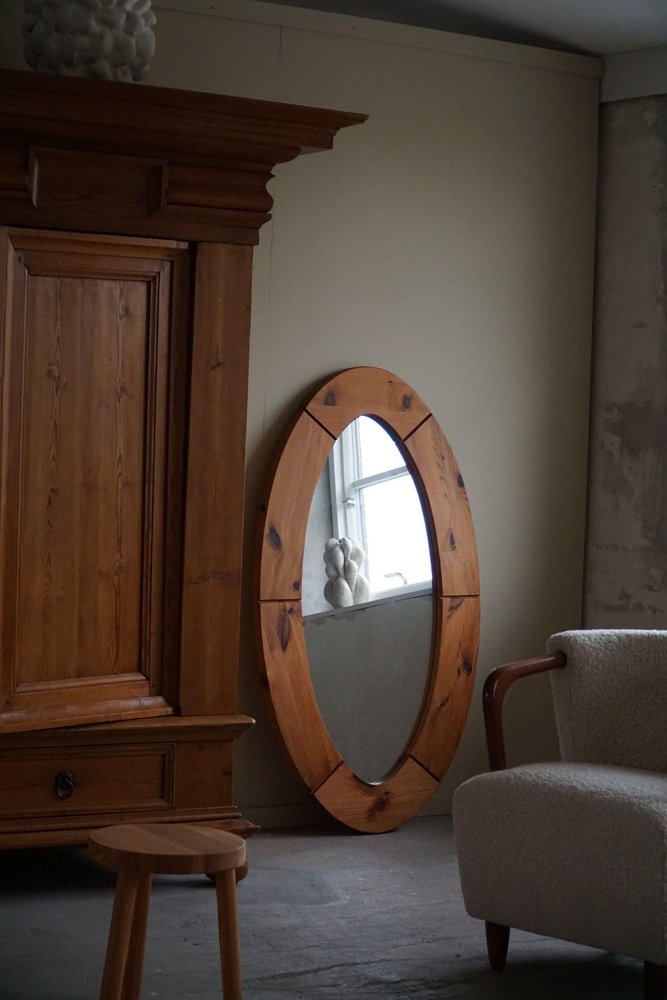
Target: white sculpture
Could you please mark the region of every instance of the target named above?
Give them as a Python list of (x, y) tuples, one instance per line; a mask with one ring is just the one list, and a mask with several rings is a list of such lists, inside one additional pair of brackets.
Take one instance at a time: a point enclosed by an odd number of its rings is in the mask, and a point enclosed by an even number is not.
[(153, 30), (156, 18), (151, 9), (151, 0), (24, 0), (23, 39), (26, 62), (39, 72), (131, 82), (141, 80), (145, 75), (155, 50), (155, 36)]
[(341, 608), (368, 601), (371, 595), (370, 584), (361, 571), (365, 557), (364, 551), (354, 538), (344, 537), (340, 539), (332, 538), (326, 543), (324, 553), (325, 570), (328, 578), (324, 588), (324, 597), (333, 608)]

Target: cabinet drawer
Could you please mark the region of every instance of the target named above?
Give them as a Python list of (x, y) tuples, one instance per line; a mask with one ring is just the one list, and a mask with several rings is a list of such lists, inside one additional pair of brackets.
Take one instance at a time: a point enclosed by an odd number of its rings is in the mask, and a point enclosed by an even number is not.
[(23, 751), (6, 751), (0, 754), (0, 800), (4, 817), (118, 811), (167, 809), (173, 806), (173, 745), (153, 745), (148, 746), (132, 745), (108, 747), (65, 748)]

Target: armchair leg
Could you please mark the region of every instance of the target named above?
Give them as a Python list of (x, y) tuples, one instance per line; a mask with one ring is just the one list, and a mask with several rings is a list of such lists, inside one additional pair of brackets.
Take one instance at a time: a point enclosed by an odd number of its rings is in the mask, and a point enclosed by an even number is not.
[(488, 921), (485, 924), (487, 948), (489, 963), (492, 970), (497, 971), (502, 971), (505, 966), (509, 942), (510, 928), (505, 926)]
[(661, 965), (646, 961), (644, 964), (644, 1000), (664, 1000), (667, 993), (667, 966)]

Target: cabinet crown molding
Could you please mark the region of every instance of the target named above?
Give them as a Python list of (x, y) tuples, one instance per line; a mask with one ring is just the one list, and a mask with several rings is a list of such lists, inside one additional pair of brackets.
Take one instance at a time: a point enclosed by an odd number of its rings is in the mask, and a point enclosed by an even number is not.
[[(57, 226), (75, 222), (79, 228), (124, 234), (254, 244), (260, 227), (269, 218), (272, 201), (265, 188), (274, 166), (307, 152), (331, 149), (338, 129), (363, 122), (367, 116), (362, 114), (158, 87), (0, 70), (0, 206), (7, 221), (16, 224)], [(108, 212), (108, 189), (119, 190), (113, 219)], [(78, 192), (81, 200), (78, 211), (72, 200)]]

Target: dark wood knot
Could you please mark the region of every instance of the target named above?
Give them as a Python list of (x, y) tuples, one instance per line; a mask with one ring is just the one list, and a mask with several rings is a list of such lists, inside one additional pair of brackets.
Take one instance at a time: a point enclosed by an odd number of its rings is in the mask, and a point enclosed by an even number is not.
[(278, 635), (281, 649), (284, 653), (288, 648), (291, 637), (291, 622), (290, 617), (293, 612), (293, 608), (283, 608), (280, 614), (278, 624)]
[(277, 551), (282, 550), (282, 541), (280, 536), (278, 532), (274, 526), (270, 525), (268, 529), (268, 536), (271, 546)]

